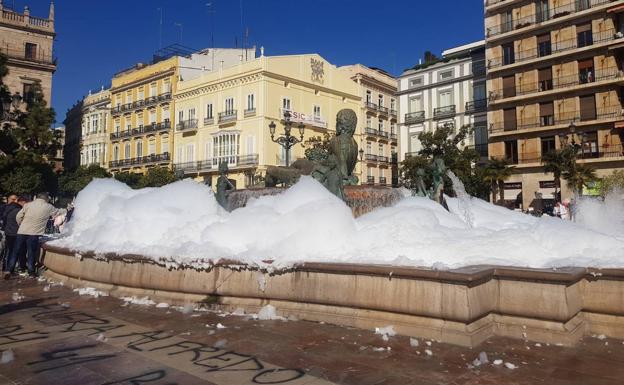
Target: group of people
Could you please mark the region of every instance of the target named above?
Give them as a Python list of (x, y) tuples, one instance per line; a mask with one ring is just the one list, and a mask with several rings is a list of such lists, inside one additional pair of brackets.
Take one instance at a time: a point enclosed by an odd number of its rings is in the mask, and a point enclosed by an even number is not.
[(553, 209), (553, 216), (558, 217), (565, 220), (573, 220), (574, 218), (573, 213), (574, 215), (574, 205), (568, 200), (566, 199), (561, 202), (557, 201)]
[(26, 270), (30, 277), (36, 277), (39, 262), (41, 237), (45, 234), (50, 221), (63, 212), (49, 203), (49, 197), (47, 193), (38, 193), (33, 201), (29, 201), (28, 197), (12, 194), (8, 196), (4, 205), (0, 207), (0, 240), (4, 241), (0, 248), (0, 255), (2, 262), (3, 279), (10, 279), (15, 273), (15, 268), (18, 263), (21, 271)]

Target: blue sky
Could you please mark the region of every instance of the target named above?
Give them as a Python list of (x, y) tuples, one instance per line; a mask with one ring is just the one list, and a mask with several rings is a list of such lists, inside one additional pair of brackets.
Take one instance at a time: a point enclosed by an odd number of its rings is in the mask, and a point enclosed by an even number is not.
[[(483, 0), (242, 0), (242, 26), (249, 29), (249, 45), (265, 46), (265, 55), (318, 53), (332, 63), (338, 65), (358, 63), (382, 68), (396, 75), (404, 69), (414, 65), (426, 49), (438, 53), (444, 49), (482, 39), (483, 35)], [(109, 83), (113, 74), (140, 61), (148, 61), (159, 45), (159, 8), (163, 8), (163, 45), (180, 42), (180, 28), (173, 23), (182, 23), (182, 44), (197, 49), (210, 46), (213, 26), (215, 46), (234, 47), (236, 37), (240, 46), (241, 28), (240, 0), (56, 0), (56, 37), (55, 54), (58, 58), (58, 69), (53, 78), (53, 106), (57, 113), (57, 122), (61, 123), (68, 108), (91, 89), (95, 90)], [(48, 16), (49, 0), (4, 0), (5, 7), (14, 4), (19, 11), (29, 4), (33, 16)], [(210, 7), (214, 13), (211, 18)]]

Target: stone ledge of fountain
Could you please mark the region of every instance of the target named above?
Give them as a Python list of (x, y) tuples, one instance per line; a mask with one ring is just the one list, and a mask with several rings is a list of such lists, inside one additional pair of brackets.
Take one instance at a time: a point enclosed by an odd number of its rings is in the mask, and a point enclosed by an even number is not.
[(486, 339), (495, 335), (527, 339), (539, 342), (573, 345), (585, 334), (603, 334), (616, 338), (624, 338), (624, 269), (573, 268), (553, 270), (495, 266), (473, 266), (445, 271), (406, 267), (328, 263), (306, 263), (271, 275), (234, 261), (218, 264), (207, 269), (180, 268), (172, 269), (145, 257), (129, 255), (98, 255), (91, 253), (76, 253), (44, 244), (46, 273), (49, 278), (81, 286), (90, 286), (109, 291), (114, 296), (134, 295), (149, 296), (155, 300), (172, 303), (205, 302), (207, 298), (218, 308), (230, 310), (240, 306), (254, 312), (269, 302), (284, 314), (304, 320), (319, 321), (368, 329), (393, 324), (399, 334), (433, 339), (464, 346), (477, 346)]
[[(399, 189), (395, 188), (379, 186), (363, 186), (345, 186), (344, 189), (346, 199), (346, 203), (352, 210), (355, 217), (365, 214), (379, 207), (388, 207), (393, 205), (399, 201), (403, 196)], [(287, 188), (277, 187), (271, 188), (255, 188), (231, 191), (227, 193), (228, 206), (231, 211), (246, 206), (250, 198), (257, 198), (263, 196), (277, 195), (285, 191)]]

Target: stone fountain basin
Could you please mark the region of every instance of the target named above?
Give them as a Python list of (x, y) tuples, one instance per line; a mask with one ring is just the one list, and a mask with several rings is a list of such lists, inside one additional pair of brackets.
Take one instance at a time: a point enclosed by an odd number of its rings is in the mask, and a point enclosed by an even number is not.
[(99, 288), (114, 296), (147, 296), (156, 301), (178, 304), (201, 302), (229, 312), (242, 307), (249, 313), (257, 312), (263, 305), (272, 304), (282, 316), (294, 316), (301, 320), (316, 321), (368, 329), (392, 325), (399, 334), (436, 340), (457, 345), (475, 347), (493, 335), (571, 346), (587, 335), (603, 334), (615, 338), (624, 339), (624, 269), (567, 268), (563, 269), (535, 269), (498, 266), (474, 266), (444, 271), (393, 266), (320, 263), (305, 263), (287, 271), (271, 274), (240, 264), (218, 264), (209, 269), (180, 268), (170, 269), (147, 258), (135, 255), (98, 255), (74, 252), (44, 244), (44, 262), (48, 278), (76, 286)]

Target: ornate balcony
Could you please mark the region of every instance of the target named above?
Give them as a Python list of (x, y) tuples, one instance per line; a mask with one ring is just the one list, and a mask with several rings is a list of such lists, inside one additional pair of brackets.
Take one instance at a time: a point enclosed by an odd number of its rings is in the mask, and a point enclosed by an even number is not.
[(487, 99), (477, 99), (479, 100), (475, 100), (467, 102), (466, 103), (465, 107), (465, 111), (467, 114), (471, 114), (479, 112), (483, 112), (487, 111)]
[(405, 124), (409, 125), (421, 123), (425, 121), (425, 111), (420, 111), (416, 112), (413, 112), (405, 114)]
[(198, 119), (188, 119), (177, 123), (176, 128), (177, 131), (182, 132), (192, 132), (197, 130), (198, 124)]
[(452, 117), (456, 115), (456, 106), (454, 105), (447, 105), (449, 106), (439, 107), (434, 109), (434, 119), (442, 119)]
[(218, 120), (219, 124), (223, 124), (227, 123), (234, 122), (237, 120), (237, 110), (229, 110), (231, 111), (220, 112), (218, 115)]

